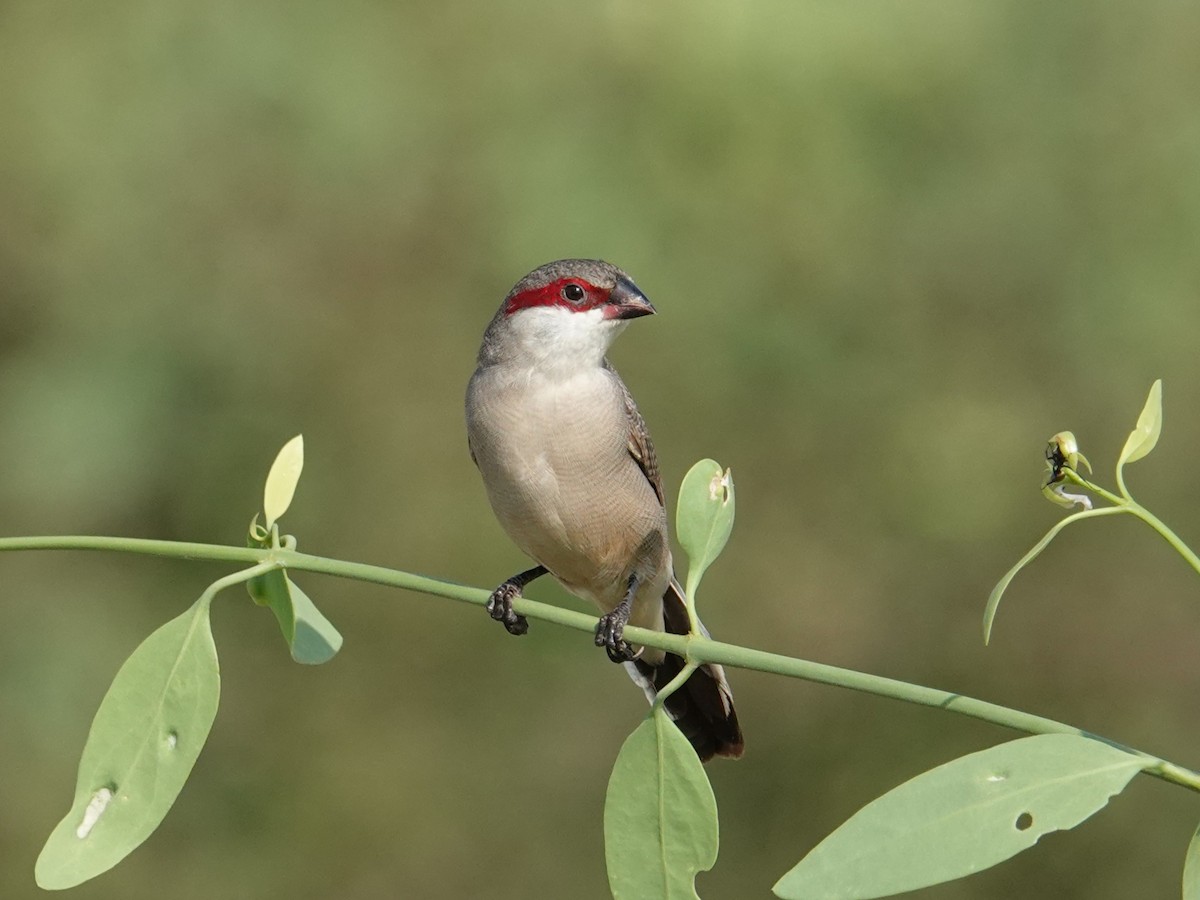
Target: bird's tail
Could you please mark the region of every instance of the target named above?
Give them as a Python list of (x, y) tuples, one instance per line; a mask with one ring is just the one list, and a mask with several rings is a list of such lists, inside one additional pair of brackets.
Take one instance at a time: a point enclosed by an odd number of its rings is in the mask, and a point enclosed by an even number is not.
[[(734, 706), (732, 693), (722, 667), (715, 664), (706, 664), (698, 667), (685, 684), (668, 697), (664, 704), (667, 712), (694, 747), (701, 761), (705, 762), (714, 756), (737, 758), (743, 755), (744, 742)], [(667, 653), (657, 666), (638, 659), (624, 664), (630, 676), (645, 692), (650, 701), (683, 670), (684, 662), (680, 657)], [(664, 625), (667, 633), (688, 634), (689, 626), (686, 604), (680, 587), (673, 578), (663, 598)]]

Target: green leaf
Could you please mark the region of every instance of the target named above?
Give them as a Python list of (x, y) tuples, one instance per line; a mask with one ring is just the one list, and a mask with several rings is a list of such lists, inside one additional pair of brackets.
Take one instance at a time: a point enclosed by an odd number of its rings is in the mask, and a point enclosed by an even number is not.
[(252, 578), (246, 585), (250, 595), (260, 605), (269, 606), (275, 614), (282, 633), (289, 646), (292, 658), (299, 663), (314, 665), (325, 663), (334, 657), (342, 645), (343, 638), (334, 626), (325, 618), (308, 597), (281, 569)]
[(991, 631), (1001, 598), (1014, 577), (1043, 551), (1060, 531), (1073, 522), (1090, 517), (1128, 512), (1127, 507), (1105, 507), (1084, 510), (1066, 517), (1055, 524), (1038, 543), (1019, 560), (999, 581), (992, 590), (988, 599), (983, 620), (983, 633), (985, 644), (989, 643)]
[(697, 896), (694, 885), (696, 873), (709, 870), (716, 861), (718, 845), (718, 823), (715, 797), (696, 752), (661, 707), (656, 707), (623, 744), (609, 782), (604, 811), (604, 829), (608, 878), (614, 900), (694, 900)]
[(879, 898), (963, 877), (996, 864), (1033, 845), (1045, 833), (1072, 828), (1105, 806), (1147, 764), (1143, 759), (1099, 741), (1075, 735), (1053, 734), (1019, 739), (954, 760), (910, 780), (864, 807), (823, 841), (773, 887), (777, 896), (786, 899)]
[(291, 591), (295, 620), (294, 632), (290, 644), (292, 657), (296, 662), (313, 665), (325, 663), (334, 657), (342, 646), (343, 638), (334, 626), (324, 617), (305, 593), (288, 578), (287, 583)]
[(1182, 900), (1200, 900), (1200, 827), (1194, 834), (1189, 844), (1186, 855), (1182, 883)]
[(297, 435), (286, 443), (279, 452), (267, 476), (264, 492), (264, 511), (266, 519), (265, 529), (270, 530), (276, 521), (286, 512), (292, 501), (303, 467), (303, 435)]
[(728, 540), (733, 524), (735, 503), (733, 482), (730, 472), (711, 459), (705, 459), (696, 463), (685, 476), (681, 485), (677, 510), (677, 537), (689, 559), (686, 594), (692, 598), (705, 571), (722, 551)]
[(1119, 457), (1117, 465), (1120, 469), (1124, 464), (1136, 461), (1148, 455), (1154, 448), (1160, 436), (1162, 424), (1162, 382), (1159, 378), (1153, 384), (1135, 427), (1129, 436)]
[(153, 632), (122, 665), (96, 713), (80, 762), (73, 807), (52, 832), (36, 863), (36, 882), (47, 890), (73, 887), (108, 870), (136, 848), (155, 830), (175, 801), (204, 745), (218, 706), (220, 684), (218, 662), (210, 626), (208, 597), (202, 597), (191, 609)]

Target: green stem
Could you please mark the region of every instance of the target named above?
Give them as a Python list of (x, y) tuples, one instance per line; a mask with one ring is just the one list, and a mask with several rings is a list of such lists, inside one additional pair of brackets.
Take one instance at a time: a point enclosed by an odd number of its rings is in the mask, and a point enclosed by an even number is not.
[(1166, 524), (1144, 507), (1129, 496), (1120, 477), (1120, 469), (1118, 475), (1121, 493), (1125, 496), (1118, 496), (1084, 479), (1075, 470), (1065, 469), (1066, 477), (1073, 483), (1090, 491), (1106, 500), (1115, 507), (1119, 507), (1140, 519), (1160, 534), (1188, 563), (1196, 572), (1200, 573), (1200, 558)]
[(0, 551), (13, 550), (97, 550), (134, 553), (171, 558), (229, 562), (257, 563), (265, 559), (271, 551), (264, 549), (160, 540), (83, 535), (78, 536), (14, 537), (0, 538)]
[(217, 594), (226, 589), (282, 567), (278, 562), (267, 560), (256, 564), (250, 567), (230, 574), (214, 581), (200, 596), (198, 603), (202, 605), (209, 605)]
[[(1075, 727), (1057, 721), (942, 690), (712, 640), (696, 635), (675, 635), (629, 626), (624, 635), (631, 643), (658, 648), (682, 656), (690, 666), (714, 663), (803, 679), (948, 711), (1034, 734), (1065, 733), (1096, 737)], [(85, 536), (0, 538), (0, 551), (27, 550), (103, 550), (146, 554), (164, 557), (227, 562), (239, 562), (311, 572), (364, 581), (443, 597), (482, 606), (487, 602), (489, 591), (381, 567), (349, 562), (280, 549), (263, 549), (142, 539)], [(522, 615), (594, 634), (596, 617), (525, 598), (516, 599), (513, 607)], [(1200, 793), (1200, 773), (1130, 748), (1120, 747), (1144, 759), (1147, 773)], [(1146, 512), (1144, 518), (1171, 540), (1175, 536)], [(221, 582), (235, 583), (249, 577), (247, 570), (222, 578)], [(1197, 566), (1193, 553), (1188, 560)]]
[(1194, 570), (1200, 573), (1200, 558), (1163, 522), (1135, 501), (1130, 501), (1128, 506), (1129, 512), (1142, 520), (1160, 534), (1188, 563)]
[(1153, 756), (1061, 722), (955, 693), (846, 669), (699, 638), (692, 641), (690, 659), (772, 673), (835, 686), (919, 705), (944, 709), (962, 715), (1032, 734), (1075, 734), (1099, 740), (1144, 758), (1148, 764), (1147, 772), (1200, 793), (1200, 774)]
[(684, 685), (700, 665), (700, 662), (688, 661), (683, 667), (679, 673), (667, 684), (663, 688), (659, 689), (653, 702), (655, 708), (663, 706), (668, 697)]
[[(1101, 497), (1114, 506), (1129, 506), (1133, 501), (1127, 496), (1119, 496), (1083, 478), (1074, 469), (1064, 468), (1063, 473), (1069, 481)], [(1124, 488), (1122, 484), (1122, 493)]]
[(1119, 463), (1116, 468), (1116, 479), (1122, 500), (1117, 502), (1132, 502), (1132, 498), (1128, 491), (1124, 482), (1123, 473), (1123, 463)]

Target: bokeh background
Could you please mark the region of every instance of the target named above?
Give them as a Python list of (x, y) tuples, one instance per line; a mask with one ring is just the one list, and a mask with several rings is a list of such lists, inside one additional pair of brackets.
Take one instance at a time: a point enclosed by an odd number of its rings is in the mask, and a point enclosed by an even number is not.
[[(525, 564), (494, 523), (466, 450), (460, 402), (482, 330), (507, 288), (530, 268), (557, 256), (603, 256), (630, 271), (661, 313), (631, 327), (612, 352), (653, 430), (671, 494), (694, 459), (709, 455), (734, 468), (738, 527), (699, 597), (708, 625), (728, 640), (959, 691), (1065, 720), (1186, 764), (1200, 765), (1200, 580), (1163, 542), (1131, 520), (1100, 520), (1069, 531), (1011, 587), (989, 649), (980, 642), (980, 616), (991, 584), (1062, 514), (1039, 495), (1044, 440), (1071, 427), (1104, 481), (1154, 377), (1165, 378), (1166, 426), (1158, 450), (1127, 472), (1132, 489), (1194, 545), (1199, 542), (1200, 334), (1200, 9), (1192, 4), (641, 2), (182, 3), (147, 0), (116, 5), (0, 4), (0, 534), (95, 533), (240, 544), (276, 449), (303, 431), (308, 465), (288, 525), (304, 550), (491, 586)], [(623, 739), (645, 713), (642, 695), (579, 634), (539, 624), (518, 643), (471, 606), (311, 576), (298, 579), (345, 635), (343, 654), (319, 670), (291, 664), (271, 616), (232, 591), (215, 609), (224, 699), (206, 751), (164, 827), (115, 871), (73, 892), (84, 898), (605, 898), (601, 816), (607, 773)], [(0, 556), (0, 895), (36, 897), (31, 870), (42, 841), (67, 808), (89, 721), (113, 673), (145, 634), (186, 607), (225, 567), (118, 555), (28, 552)], [(706, 898), (755, 898), (860, 805), (924, 769), (1015, 735), (956, 715), (754, 673), (734, 672), (748, 755), (709, 767), (722, 813), (721, 859), (698, 883)], [(1200, 805), (1183, 790), (1140, 778), (1099, 817), (993, 870), (919, 894), (932, 899), (1173, 897)], [(573, 604), (554, 584), (537, 584), (532, 597)]]

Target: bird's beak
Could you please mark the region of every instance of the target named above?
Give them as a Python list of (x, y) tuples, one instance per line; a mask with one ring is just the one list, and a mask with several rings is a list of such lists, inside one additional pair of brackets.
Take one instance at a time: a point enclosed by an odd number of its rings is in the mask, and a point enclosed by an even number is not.
[(633, 282), (624, 278), (620, 278), (610, 293), (606, 310), (606, 318), (625, 319), (631, 319), (646, 315), (654, 314), (656, 310), (645, 296)]

